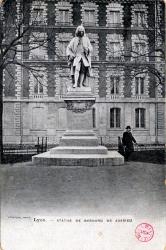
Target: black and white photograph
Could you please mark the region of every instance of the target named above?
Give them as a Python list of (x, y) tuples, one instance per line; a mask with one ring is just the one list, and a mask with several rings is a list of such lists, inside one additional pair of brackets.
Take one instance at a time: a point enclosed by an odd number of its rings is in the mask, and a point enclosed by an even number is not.
[(166, 250), (166, 202), (165, 147), (166, 143), (165, 120), (165, 0), (0, 0), (0, 197), (0, 250), (143, 250)]

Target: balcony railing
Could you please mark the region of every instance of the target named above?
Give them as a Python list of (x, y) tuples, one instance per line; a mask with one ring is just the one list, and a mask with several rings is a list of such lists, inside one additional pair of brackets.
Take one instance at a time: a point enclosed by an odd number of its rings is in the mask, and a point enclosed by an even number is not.
[(55, 24), (58, 26), (71, 26), (73, 24), (71, 22), (57, 21)]
[(141, 99), (145, 98), (145, 95), (143, 94), (137, 94), (136, 93), (135, 98), (140, 100)]
[(143, 29), (148, 27), (147, 23), (141, 24), (134, 23), (131, 28), (136, 29)]
[(117, 99), (121, 96), (118, 94), (111, 94), (110, 97), (112, 99)]
[(98, 61), (98, 57), (96, 56), (91, 56), (91, 60), (94, 61)]
[(86, 22), (86, 20), (83, 24), (85, 25), (83, 26), (96, 26), (96, 22)]
[(135, 62), (141, 63), (144, 62), (148, 62), (148, 57), (143, 55), (138, 55), (140, 56), (135, 56), (131, 57), (131, 60)]
[(33, 97), (35, 99), (41, 99), (45, 96), (42, 94), (34, 94)]
[(124, 61), (124, 57), (122, 56), (111, 55), (110, 57), (109, 55), (109, 61), (117, 62)]
[(46, 55), (42, 55), (42, 54), (39, 56), (31, 54), (30, 53), (29, 60), (38, 60), (36, 61), (40, 60), (38, 61), (47, 60), (48, 58), (48, 56)]
[(123, 24), (121, 23), (111, 23), (107, 22), (106, 26), (109, 27), (116, 28), (120, 27), (118, 28), (123, 27)]
[(64, 55), (64, 56), (59, 55), (58, 54), (57, 59), (63, 61), (67, 61), (68, 59), (68, 57)]
[(31, 25), (38, 26), (43, 25), (47, 25), (47, 21), (45, 20), (33, 20), (35, 21), (31, 21)]

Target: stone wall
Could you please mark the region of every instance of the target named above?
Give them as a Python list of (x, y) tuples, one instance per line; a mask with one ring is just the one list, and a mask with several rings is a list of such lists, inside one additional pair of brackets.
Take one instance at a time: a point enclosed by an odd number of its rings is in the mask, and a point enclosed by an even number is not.
[[(47, 102), (34, 101), (28, 102), (19, 102), (9, 101), (4, 103), (4, 143), (29, 143), (35, 144), (37, 141), (37, 137), (48, 137), (48, 144), (59, 143), (59, 139), (68, 127), (67, 120), (67, 112), (65, 104), (62, 101), (58, 102), (51, 101)], [(156, 104), (147, 102), (110, 102), (96, 102), (94, 106), (95, 110), (95, 122), (96, 126), (94, 129), (99, 137), (102, 137), (104, 143), (113, 143), (117, 143), (118, 136), (122, 136), (124, 130), (127, 125), (131, 125), (134, 135), (139, 143), (154, 143), (156, 138), (155, 124), (156, 120), (155, 112)], [(158, 114), (158, 139), (160, 143), (164, 143), (165, 139), (162, 135), (165, 129), (163, 121), (164, 119), (164, 105), (160, 103), (158, 106), (159, 113)], [(146, 112), (145, 128), (135, 128), (135, 108), (145, 108)], [(121, 113), (120, 120), (120, 127), (110, 128), (110, 108), (120, 108)]]

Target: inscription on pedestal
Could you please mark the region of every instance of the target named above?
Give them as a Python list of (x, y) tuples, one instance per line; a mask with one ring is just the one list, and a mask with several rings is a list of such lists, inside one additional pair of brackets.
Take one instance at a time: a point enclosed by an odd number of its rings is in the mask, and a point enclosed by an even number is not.
[(68, 129), (75, 130), (87, 130), (92, 129), (92, 112), (91, 110), (87, 110), (84, 112), (73, 112), (73, 110), (68, 110)]

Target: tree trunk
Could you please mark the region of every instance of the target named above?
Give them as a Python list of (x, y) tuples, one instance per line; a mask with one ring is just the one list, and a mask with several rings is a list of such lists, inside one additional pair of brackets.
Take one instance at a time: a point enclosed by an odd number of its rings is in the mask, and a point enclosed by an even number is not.
[(3, 70), (2, 61), (3, 57), (2, 52), (3, 50), (2, 49), (3, 33), (3, 15), (2, 6), (0, 6), (0, 163), (2, 163), (3, 159)]
[(2, 163), (3, 159), (3, 69), (4, 68), (0, 67), (0, 163)]

